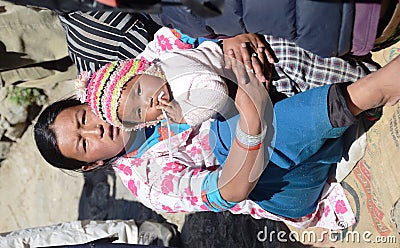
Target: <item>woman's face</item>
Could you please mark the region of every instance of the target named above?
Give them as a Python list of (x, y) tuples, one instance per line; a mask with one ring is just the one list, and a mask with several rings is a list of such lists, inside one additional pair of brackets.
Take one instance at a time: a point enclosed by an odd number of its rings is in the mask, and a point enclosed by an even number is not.
[(79, 105), (65, 109), (59, 113), (52, 126), (55, 133), (57, 143), (60, 151), (65, 157), (91, 163), (102, 161), (115, 157), (124, 150), (124, 146), (128, 141), (130, 133), (123, 130), (117, 127), (110, 125), (103, 121), (94, 114), (87, 105)]
[(159, 104), (158, 97), (162, 91), (163, 93), (162, 99), (170, 100), (170, 96), (168, 86), (164, 80), (155, 76), (144, 74), (142, 75), (138, 75), (134, 77), (129, 81), (127, 83), (123, 91), (119, 100), (118, 116), (123, 122), (140, 123), (146, 121), (151, 121), (156, 120), (158, 116), (162, 114), (161, 110), (155, 107)]

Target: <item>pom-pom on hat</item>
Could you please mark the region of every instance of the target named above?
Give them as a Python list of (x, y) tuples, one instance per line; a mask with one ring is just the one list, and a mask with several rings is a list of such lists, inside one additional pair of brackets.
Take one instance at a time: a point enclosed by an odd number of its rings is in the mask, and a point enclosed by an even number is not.
[(108, 123), (115, 126), (123, 127), (123, 125), (117, 114), (118, 105), (118, 101), (121, 95), (124, 86), (133, 76), (140, 74), (148, 74), (164, 78), (164, 77), (160, 69), (152, 63), (143, 58), (139, 59), (132, 59), (115, 61), (107, 64), (100, 68), (91, 77), (89, 72), (82, 72), (78, 77), (76, 82), (77, 90), (77, 94), (81, 101), (87, 103), (96, 115)]

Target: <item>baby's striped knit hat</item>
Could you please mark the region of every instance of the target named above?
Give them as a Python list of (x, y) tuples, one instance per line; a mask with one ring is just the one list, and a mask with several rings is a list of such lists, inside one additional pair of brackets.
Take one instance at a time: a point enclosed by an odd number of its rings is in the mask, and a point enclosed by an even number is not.
[(154, 64), (141, 57), (141, 59), (131, 59), (115, 61), (107, 64), (103, 66), (92, 75), (88, 72), (83, 72), (78, 76), (78, 80), (76, 82), (77, 94), (82, 103), (86, 102), (97, 116), (106, 122), (114, 126), (123, 127), (123, 125), (117, 114), (118, 105), (118, 101), (121, 95), (122, 90), (125, 84), (134, 76), (140, 74), (149, 74), (162, 77), (162, 73), (157, 69), (150, 69), (157, 66), (151, 66)]

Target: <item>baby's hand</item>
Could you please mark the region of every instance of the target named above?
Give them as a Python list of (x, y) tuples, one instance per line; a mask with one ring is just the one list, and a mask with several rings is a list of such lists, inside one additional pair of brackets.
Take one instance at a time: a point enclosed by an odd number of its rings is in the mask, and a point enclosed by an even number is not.
[[(170, 102), (164, 99), (160, 99), (159, 101), (159, 105), (155, 107), (158, 109), (163, 110), (166, 112), (168, 118), (171, 122), (181, 124), (186, 122), (183, 116), (181, 108), (178, 102), (173, 100), (174, 101)], [(160, 120), (164, 119), (164, 117), (162, 114), (156, 119)]]

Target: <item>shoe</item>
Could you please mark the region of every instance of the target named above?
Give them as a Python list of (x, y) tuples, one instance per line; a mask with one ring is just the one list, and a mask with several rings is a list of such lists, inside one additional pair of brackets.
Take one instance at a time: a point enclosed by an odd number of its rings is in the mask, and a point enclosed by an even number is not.
[(180, 244), (179, 232), (178, 231), (176, 225), (168, 223), (161, 223), (149, 221), (145, 221), (139, 226), (138, 235), (138, 244), (147, 245), (157, 245), (178, 247)]

